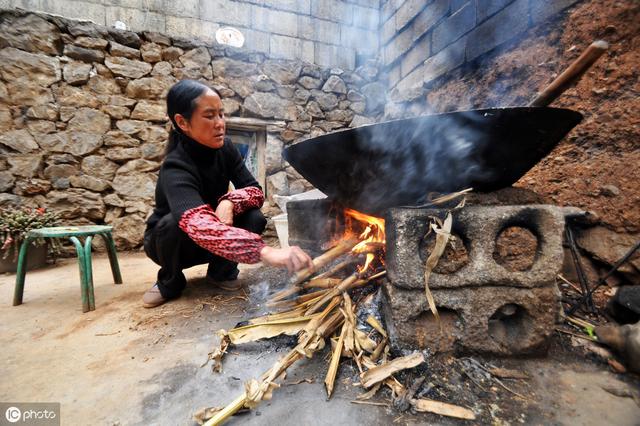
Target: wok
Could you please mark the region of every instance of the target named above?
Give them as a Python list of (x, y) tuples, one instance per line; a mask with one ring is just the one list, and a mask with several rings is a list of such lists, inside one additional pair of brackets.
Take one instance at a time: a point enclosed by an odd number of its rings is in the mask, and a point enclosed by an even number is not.
[(367, 213), (377, 213), (394, 206), (423, 204), (430, 192), (447, 193), (471, 187), (480, 192), (492, 191), (512, 185), (551, 151), (582, 118), (580, 113), (566, 109), (546, 107), (582, 75), (606, 49), (606, 42), (595, 42), (561, 75), (528, 106), (461, 111), (397, 120), (364, 126), (324, 135), (301, 142), (284, 150), (284, 158), (313, 185), (341, 204)]

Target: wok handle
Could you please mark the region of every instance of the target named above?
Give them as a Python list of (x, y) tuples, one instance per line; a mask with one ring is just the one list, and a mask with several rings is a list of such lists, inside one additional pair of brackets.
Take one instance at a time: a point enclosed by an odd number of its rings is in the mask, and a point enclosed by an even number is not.
[(532, 101), (529, 105), (531, 107), (542, 107), (550, 105), (554, 101), (573, 84), (580, 80), (582, 76), (600, 57), (608, 48), (608, 42), (601, 40), (594, 42), (563, 72)]

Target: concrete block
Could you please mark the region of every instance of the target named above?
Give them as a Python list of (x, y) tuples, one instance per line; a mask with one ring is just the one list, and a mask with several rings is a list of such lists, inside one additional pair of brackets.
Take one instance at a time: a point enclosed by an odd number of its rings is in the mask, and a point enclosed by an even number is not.
[(449, 71), (463, 64), (465, 60), (466, 38), (465, 37), (450, 45), (425, 61), (424, 66), (424, 84), (428, 83)]
[(395, 16), (388, 20), (382, 25), (381, 40), (380, 40), (383, 45), (393, 38), (396, 33), (395, 26)]
[(533, 24), (538, 24), (545, 21), (550, 17), (571, 6), (579, 0), (531, 0), (531, 8), (530, 13)]
[(269, 52), (270, 45), (269, 34), (267, 33), (249, 29), (243, 29), (241, 30), (245, 37), (245, 46), (247, 49), (260, 51), (261, 52)]
[(424, 75), (423, 65), (421, 65), (405, 76), (403, 76), (396, 86), (391, 92), (389, 97), (394, 102), (407, 102), (416, 100), (420, 98), (424, 95), (423, 80), (423, 73)]
[(479, 352), (503, 356), (513, 356), (543, 354), (547, 350), (560, 309), (559, 294), (554, 282), (542, 288), (528, 289), (490, 286), (477, 288), (443, 289), (431, 291), (439, 311), (444, 332), (440, 334), (440, 328), (429, 309), (424, 290), (404, 290), (388, 282), (383, 286), (385, 322), (392, 346), (397, 349), (417, 348), (424, 349), (428, 348), (436, 352), (454, 352), (462, 354)]
[[(564, 213), (561, 208), (545, 205), (528, 205), (524, 206), (474, 206), (466, 207), (453, 213), (453, 233), (459, 235), (468, 256), (464, 262), (452, 263), (451, 273), (432, 273), (429, 283), (430, 289), (494, 286), (529, 288), (543, 287), (549, 283), (554, 283), (556, 275), (561, 268), (564, 256), (562, 241), (564, 229)], [(409, 289), (419, 289), (424, 287), (425, 239), (428, 229), (430, 216), (444, 217), (444, 210), (412, 209), (391, 209), (386, 216), (387, 245), (386, 262), (389, 279), (397, 286)], [(510, 270), (498, 263), (494, 257), (498, 235), (505, 229), (514, 226), (525, 228), (532, 232), (537, 238), (537, 245), (532, 265), (527, 270)]]
[(190, 18), (175, 17), (171, 16), (166, 16), (166, 32), (170, 35), (186, 37), (193, 37), (212, 42), (215, 39), (215, 33), (220, 26), (219, 24), (211, 22)]
[(200, 10), (199, 6), (200, 0), (182, 0), (174, 2), (173, 1), (165, 2), (164, 9), (165, 14), (174, 16), (183, 17), (200, 18)]
[(375, 32), (353, 27), (343, 27), (341, 33), (341, 37), (340, 44), (348, 47), (355, 48), (359, 53), (370, 54), (377, 52), (378, 48), (378, 42), (377, 33)]
[(89, 20), (100, 25), (105, 25), (106, 21), (106, 9), (104, 5), (91, 3), (82, 1), (68, 2), (70, 1), (53, 1), (42, 5), (42, 9), (39, 4), (35, 7), (28, 7), (34, 4), (24, 4), (22, 6), (29, 10), (45, 9), (46, 12), (60, 15), (70, 19)]
[(376, 30), (379, 28), (380, 20), (380, 13), (379, 9), (375, 9), (366, 7), (357, 6), (353, 6), (353, 25), (357, 27), (372, 30)]
[(339, 67), (348, 70), (353, 70), (355, 67), (355, 50), (350, 48), (339, 46), (329, 45), (322, 43), (315, 43), (315, 64), (327, 67)]
[(449, 12), (449, 0), (436, 0), (431, 3), (418, 15), (413, 23), (414, 32), (416, 37), (419, 37), (434, 27), (435, 24)]
[(467, 61), (472, 60), (524, 32), (528, 27), (528, 0), (516, 0), (502, 10), (469, 33), (466, 54)]
[(151, 31), (163, 33), (166, 31), (165, 18), (164, 14), (149, 11), (144, 12), (134, 9), (130, 9), (119, 7), (114, 7), (108, 6), (106, 9), (106, 25), (111, 26), (117, 21), (125, 22), (130, 30), (135, 31)]
[(475, 27), (476, 21), (476, 9), (473, 3), (467, 3), (465, 6), (443, 21), (438, 26), (434, 28), (432, 35), (432, 43), (431, 48), (433, 53), (437, 53), (445, 47), (450, 44)]
[[(401, 63), (401, 72), (402, 78), (406, 76), (418, 66), (423, 64), (424, 62), (430, 55), (431, 34), (427, 34), (417, 41), (411, 48), (405, 57), (402, 58)], [(421, 85), (422, 83), (422, 76), (421, 78)]]
[(254, 6), (241, 2), (234, 2), (226, 0), (200, 0), (200, 4), (199, 8), (200, 14), (199, 18), (206, 21), (214, 22), (220, 24), (249, 27), (251, 23), (251, 13)]
[(425, 7), (425, 0), (408, 0), (403, 2), (403, 3), (396, 13), (395, 19), (397, 32), (401, 30), (409, 24)]
[(301, 50), (299, 59), (309, 63), (313, 63), (315, 59), (315, 43), (311, 41), (303, 40), (301, 42)]
[(307, 16), (298, 16), (298, 37), (309, 40), (317, 41), (328, 44), (340, 44), (341, 40), (341, 24), (334, 22), (315, 18)]
[(513, 1), (514, 0), (476, 0), (477, 14), (477, 22), (480, 23), (484, 21), (489, 17), (493, 15), (500, 10)]
[(389, 85), (390, 87), (394, 87), (401, 79), (401, 64), (396, 64), (389, 69), (388, 73)]
[(409, 51), (415, 39), (411, 26), (398, 34), (384, 47), (384, 64), (388, 65), (394, 62), (402, 55)]
[(296, 59), (299, 57), (301, 50), (301, 46), (302, 40), (296, 38), (272, 34), (269, 36), (270, 42), (270, 47), (269, 51), (272, 57), (291, 59)]
[(310, 14), (311, 10), (311, 0), (263, 0), (262, 2), (265, 6), (280, 10), (289, 11), (305, 14)]
[(381, 23), (385, 22), (392, 17), (402, 4), (404, 0), (389, 0), (382, 5), (381, 12)]
[(312, 0), (311, 7), (311, 15), (319, 18), (347, 24), (351, 24), (353, 17), (353, 5), (342, 2), (344, 1), (334, 0)]
[(465, 5), (470, 2), (472, 2), (475, 0), (451, 0), (451, 2), (450, 9), (451, 13), (455, 13), (457, 11)]
[(254, 7), (252, 9), (252, 28), (258, 30), (275, 34), (284, 35), (292, 37), (298, 37), (298, 15), (288, 12), (274, 10), (266, 8)]

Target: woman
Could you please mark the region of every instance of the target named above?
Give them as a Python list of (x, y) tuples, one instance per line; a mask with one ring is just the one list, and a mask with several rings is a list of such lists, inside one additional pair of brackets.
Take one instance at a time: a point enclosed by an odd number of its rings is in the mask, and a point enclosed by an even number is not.
[[(167, 94), (167, 111), (173, 126), (167, 147), (167, 153), (160, 170), (155, 192), (156, 204), (153, 214), (148, 218), (144, 241), (145, 253), (160, 266), (156, 284), (143, 295), (143, 305), (149, 308), (158, 306), (170, 299), (179, 297), (186, 284), (183, 269), (199, 264), (209, 263), (207, 277), (225, 289), (240, 288), (223, 283), (235, 280), (238, 274), (237, 263), (256, 263), (260, 261), (273, 266), (286, 267), (291, 271), (313, 266), (310, 257), (298, 247), (279, 249), (266, 246), (259, 235), (264, 229), (266, 221), (259, 209), (263, 204), (264, 196), (259, 184), (247, 169), (238, 151), (231, 142), (225, 139), (225, 121), (220, 94), (203, 84), (192, 80), (183, 80), (174, 85)], [(234, 184), (235, 190), (227, 193), (230, 181)]]

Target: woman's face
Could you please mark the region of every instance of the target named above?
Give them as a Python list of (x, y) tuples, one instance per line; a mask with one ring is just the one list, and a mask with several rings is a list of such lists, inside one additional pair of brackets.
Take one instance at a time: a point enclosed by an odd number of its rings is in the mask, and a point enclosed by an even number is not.
[(191, 117), (188, 121), (180, 114), (176, 114), (176, 122), (185, 134), (196, 141), (210, 148), (217, 149), (223, 147), (226, 127), (224, 113), (222, 103), (220, 97), (213, 91), (209, 89), (196, 99), (196, 107)]

